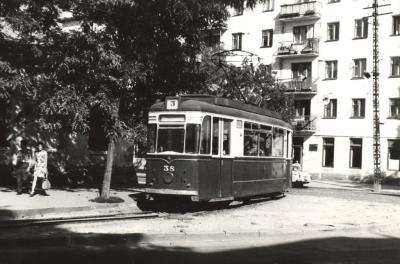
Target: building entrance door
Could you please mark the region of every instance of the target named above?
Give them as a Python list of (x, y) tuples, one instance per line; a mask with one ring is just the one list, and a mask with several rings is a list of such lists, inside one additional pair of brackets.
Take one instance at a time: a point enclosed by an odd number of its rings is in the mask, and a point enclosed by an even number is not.
[(293, 140), (293, 162), (294, 164), (297, 160), (299, 164), (300, 163), (303, 168), (303, 141), (304, 141), (302, 137), (294, 137)]

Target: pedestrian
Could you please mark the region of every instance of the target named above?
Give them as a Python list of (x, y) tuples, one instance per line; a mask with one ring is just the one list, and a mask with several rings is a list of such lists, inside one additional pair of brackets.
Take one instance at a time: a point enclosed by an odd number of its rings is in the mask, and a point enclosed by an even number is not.
[[(40, 185), (38, 186), (41, 186), (44, 180), (48, 178), (47, 161), (48, 157), (47, 153), (44, 149), (43, 147), (43, 143), (39, 142), (37, 145), (37, 149), (35, 154), (34, 157), (34, 167), (32, 187), (30, 195), (31, 197), (35, 195), (35, 192), (36, 184), (38, 180), (40, 181)], [(43, 195), (48, 196), (50, 196), (45, 192), (47, 191), (43, 190)]]
[(298, 161), (297, 159), (294, 164), (292, 166), (293, 170), (297, 171), (301, 171), (302, 170), (301, 165)]
[(255, 135), (251, 136), (245, 144), (245, 155), (256, 156), (257, 156), (258, 151), (257, 140), (257, 136), (253, 136)]
[(21, 195), (23, 191), (23, 183), (27, 181), (30, 175), (29, 171), (30, 171), (31, 166), (32, 162), (32, 156), (29, 149), (28, 150), (27, 141), (20, 139), (19, 145), (17, 145), (17, 150), (13, 157), (13, 162), (12, 162), (15, 167), (14, 174), (17, 180), (17, 195)]

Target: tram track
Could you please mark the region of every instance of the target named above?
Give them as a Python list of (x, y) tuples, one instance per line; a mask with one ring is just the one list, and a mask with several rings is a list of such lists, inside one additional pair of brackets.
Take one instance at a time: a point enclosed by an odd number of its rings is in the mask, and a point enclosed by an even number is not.
[(188, 207), (177, 208), (173, 207), (171, 208), (161, 206), (161, 208), (156, 207), (149, 211), (148, 210), (139, 212), (131, 213), (120, 212), (111, 214), (97, 215), (70, 216), (64, 217), (58, 217), (42, 219), (24, 219), (0, 221), (0, 229), (5, 228), (51, 225), (62, 224), (68, 224), (90, 222), (112, 221), (137, 219), (138, 220), (152, 218), (178, 219), (195, 217), (221, 210), (231, 210), (247, 205), (257, 204), (258, 203), (265, 200), (269, 200), (271, 198), (267, 198), (263, 199), (257, 199), (249, 203), (236, 202), (236, 200), (229, 205), (215, 203), (198, 205), (196, 206), (192, 205)]
[(0, 221), (0, 228), (8, 228), (29, 226), (50, 225), (62, 224), (69, 223), (97, 222), (106, 221), (114, 221), (121, 220), (138, 219), (155, 218), (160, 217), (160, 214), (148, 211), (144, 211), (139, 213), (122, 213), (101, 215), (89, 216), (84, 216), (62, 217), (42, 219), (27, 219), (4, 221)]

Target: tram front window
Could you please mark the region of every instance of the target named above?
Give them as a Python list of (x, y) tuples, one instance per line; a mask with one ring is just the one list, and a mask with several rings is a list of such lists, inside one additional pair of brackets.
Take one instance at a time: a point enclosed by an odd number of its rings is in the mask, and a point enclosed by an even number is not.
[(199, 152), (200, 132), (200, 125), (198, 124), (187, 124), (186, 129), (186, 137), (185, 152), (193, 154), (193, 153), (197, 153)]
[(181, 153), (183, 152), (184, 142), (184, 130), (183, 125), (182, 127), (166, 128), (160, 128), (158, 132), (158, 137), (157, 152), (162, 152), (171, 151)]
[(154, 153), (155, 151), (155, 143), (156, 139), (157, 125), (155, 124), (149, 124), (148, 127), (148, 139), (147, 137), (148, 150), (150, 153)]

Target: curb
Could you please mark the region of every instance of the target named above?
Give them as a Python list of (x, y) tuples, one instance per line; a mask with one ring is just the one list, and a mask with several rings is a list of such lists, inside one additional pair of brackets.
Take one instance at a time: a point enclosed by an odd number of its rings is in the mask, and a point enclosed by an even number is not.
[[(44, 220), (50, 218), (61, 218), (72, 215), (77, 215), (77, 214), (85, 216), (88, 215), (100, 215), (115, 214), (116, 211), (124, 211), (130, 209), (133, 211), (138, 211), (136, 205), (132, 204), (98, 204), (96, 205), (73, 207), (46, 208), (34, 209), (26, 209), (8, 210), (0, 209), (0, 223), (5, 222), (27, 220)], [(104, 212), (105, 209), (108, 212)]]
[[(359, 185), (353, 183), (349, 185), (345, 183), (346, 184), (341, 184), (337, 182), (327, 182), (316, 180), (314, 180), (315, 185), (313, 186), (307, 186), (310, 188), (328, 189), (332, 189), (358, 191), (365, 191), (370, 192), (374, 191), (372, 185), (363, 184), (359, 184)], [(377, 194), (400, 194), (400, 188), (390, 188), (390, 185), (384, 185), (380, 193), (374, 193)]]

